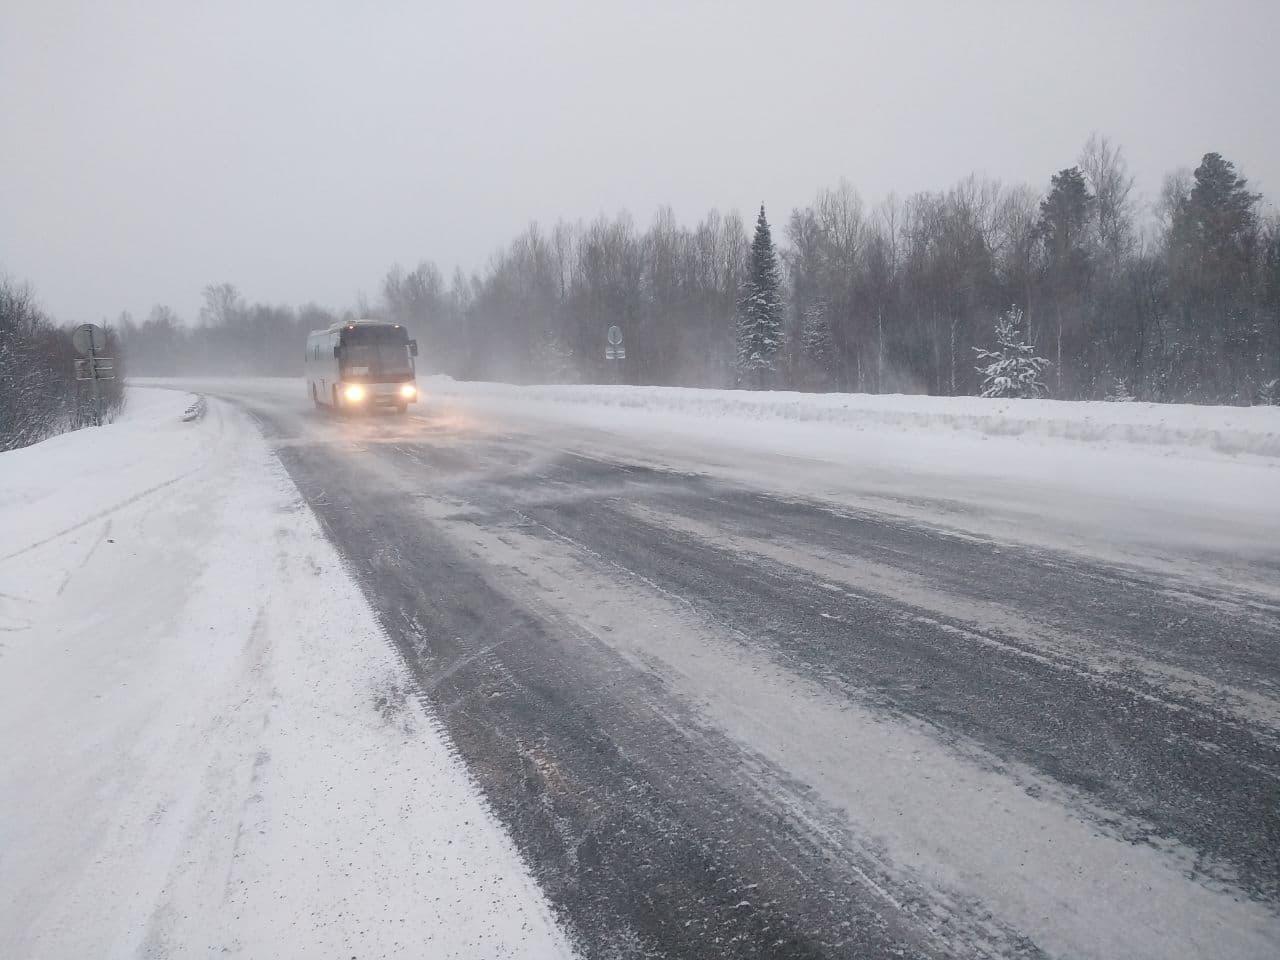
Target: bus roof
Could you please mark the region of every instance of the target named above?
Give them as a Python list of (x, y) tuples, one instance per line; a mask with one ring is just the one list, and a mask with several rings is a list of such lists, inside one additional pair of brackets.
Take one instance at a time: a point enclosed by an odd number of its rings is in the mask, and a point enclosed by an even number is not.
[(336, 322), (327, 328), (309, 331), (308, 337), (326, 335), (348, 329), (375, 327), (383, 327), (397, 329), (401, 328), (401, 325), (387, 321), (372, 319), (361, 319), (353, 321), (342, 321)]

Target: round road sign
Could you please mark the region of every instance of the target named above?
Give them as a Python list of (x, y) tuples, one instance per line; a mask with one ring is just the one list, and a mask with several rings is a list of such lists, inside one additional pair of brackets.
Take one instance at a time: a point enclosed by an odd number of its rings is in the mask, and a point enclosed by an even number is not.
[(91, 351), (95, 354), (106, 350), (106, 338), (104, 328), (92, 323), (83, 323), (72, 332), (72, 342), (77, 352), (83, 355), (89, 355)]

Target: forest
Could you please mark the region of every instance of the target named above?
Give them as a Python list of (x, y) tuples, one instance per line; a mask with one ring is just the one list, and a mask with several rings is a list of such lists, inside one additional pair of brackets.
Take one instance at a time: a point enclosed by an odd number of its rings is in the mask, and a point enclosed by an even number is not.
[[(384, 317), (409, 326), (422, 345), (419, 371), (516, 382), (593, 382), (970, 395), (983, 391), (977, 358), (995, 343), (998, 318), (1017, 315), (1022, 341), (1043, 361), (1043, 393), (1058, 399), (1123, 399), (1238, 404), (1276, 402), (1280, 374), (1280, 222), (1232, 162), (1214, 152), (1167, 176), (1156, 200), (1141, 202), (1121, 148), (1094, 135), (1073, 164), (1051, 174), (1042, 186), (1007, 185), (973, 174), (945, 189), (866, 203), (848, 182), (819, 191), (811, 203), (770, 224), (763, 206), (753, 230), (738, 214), (713, 211), (689, 226), (663, 207), (643, 229), (626, 213), (547, 227), (534, 223), (498, 250), (481, 271), (445, 275), (433, 261), (389, 268), (376, 297), (339, 312), (312, 304), (298, 307), (246, 303), (232, 284), (206, 287), (203, 308), (190, 326), (161, 304), (140, 322), (124, 314), (115, 323), (133, 372), (147, 374), (297, 374), (306, 331), (354, 316)], [(604, 360), (606, 331), (612, 324), (624, 331), (626, 360)], [(742, 340), (747, 324), (764, 347), (744, 354)]]

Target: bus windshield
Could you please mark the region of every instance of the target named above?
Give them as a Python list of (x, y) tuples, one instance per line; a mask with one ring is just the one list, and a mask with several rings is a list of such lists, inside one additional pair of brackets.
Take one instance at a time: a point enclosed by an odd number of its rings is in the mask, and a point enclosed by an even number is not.
[(342, 364), (345, 375), (375, 379), (405, 377), (412, 373), (407, 340), (403, 330), (380, 331), (360, 331), (358, 335), (344, 337)]

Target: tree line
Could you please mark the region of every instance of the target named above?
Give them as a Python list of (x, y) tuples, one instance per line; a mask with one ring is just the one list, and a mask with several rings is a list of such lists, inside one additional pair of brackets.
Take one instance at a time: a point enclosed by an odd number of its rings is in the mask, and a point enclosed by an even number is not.
[[(0, 452), (34, 443), (60, 432), (95, 422), (98, 414), (88, 384), (77, 380), (75, 365), (77, 356), (69, 330), (56, 325), (39, 306), (31, 287), (0, 278)], [(100, 381), (102, 412), (108, 420), (123, 406), (124, 397), (122, 379)], [(115, 356), (119, 373), (118, 341), (108, 336), (107, 353)]]
[[(197, 324), (188, 328), (163, 306), (140, 324), (124, 316), (117, 325), (136, 372), (152, 374), (213, 373), (290, 374), (298, 372), (305, 331), (355, 316), (379, 316), (407, 325), (421, 343), (420, 370), (518, 382), (607, 382), (973, 395), (984, 389), (974, 352), (996, 344), (996, 318), (1017, 312), (1020, 338), (1047, 362), (1041, 376), (1048, 395), (1066, 400), (1129, 396), (1144, 400), (1248, 404), (1275, 400), (1280, 369), (1280, 223), (1229, 160), (1209, 152), (1194, 169), (1167, 176), (1157, 203), (1140, 205), (1121, 149), (1095, 135), (1074, 164), (1050, 175), (1042, 191), (971, 175), (945, 191), (926, 191), (868, 206), (847, 182), (825, 190), (786, 217), (776, 249), (763, 207), (753, 237), (738, 214), (713, 212), (689, 226), (664, 207), (643, 230), (625, 213), (581, 223), (532, 224), (470, 275), (458, 269), (447, 279), (432, 261), (388, 270), (376, 300), (339, 314), (311, 305), (298, 309), (246, 303), (229, 284), (209, 286)], [(624, 332), (626, 360), (605, 361), (606, 330), (614, 324)], [(746, 327), (755, 338), (743, 352)]]

